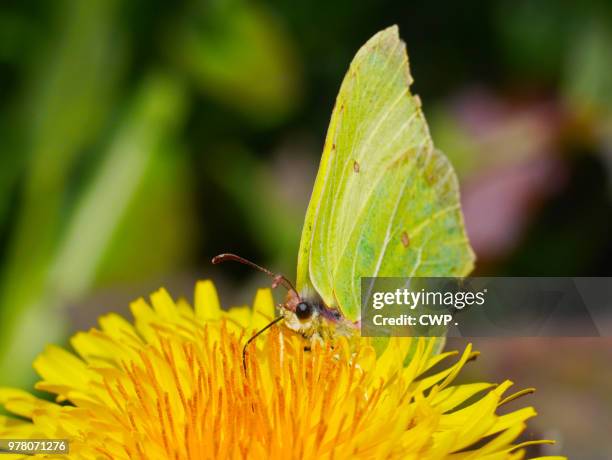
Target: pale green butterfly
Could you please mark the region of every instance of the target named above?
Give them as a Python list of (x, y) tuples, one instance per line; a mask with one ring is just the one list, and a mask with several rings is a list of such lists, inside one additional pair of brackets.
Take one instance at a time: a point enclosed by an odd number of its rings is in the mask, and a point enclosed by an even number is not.
[(287, 327), (309, 338), (327, 339), (337, 334), (355, 336), (359, 331), (361, 297), (360, 277), (392, 276), (397, 277), (436, 276), (463, 277), (473, 269), (474, 255), (465, 232), (459, 197), (457, 177), (446, 157), (434, 148), (418, 97), (410, 93), (411, 77), (405, 45), (399, 38), (397, 25), (375, 34), (356, 54), (341, 86), (332, 115), (319, 169), (306, 215), (299, 249), (296, 288), (284, 277), (231, 254), (218, 255), (213, 261), (238, 260), (275, 277), (274, 285), (283, 284), (290, 293), (281, 308), (282, 315), (267, 327), (283, 319)]

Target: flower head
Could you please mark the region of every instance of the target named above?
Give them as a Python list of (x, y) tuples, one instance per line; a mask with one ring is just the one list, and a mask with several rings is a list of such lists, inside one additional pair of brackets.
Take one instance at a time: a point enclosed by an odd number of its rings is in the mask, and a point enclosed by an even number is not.
[[(299, 458), (510, 459), (524, 458), (522, 448), (529, 443), (515, 444), (528, 419), (536, 414), (530, 406), (499, 416), (496, 409), (518, 394), (505, 396), (512, 383), (452, 385), (457, 374), (474, 353), (469, 346), (451, 366), (443, 367), (440, 363), (458, 355), (454, 353), (434, 354), (424, 339), (393, 339), (378, 357), (368, 338), (351, 345), (342, 339), (332, 345), (317, 345), (306, 351), (302, 340), (281, 327), (272, 328), (249, 349), (246, 374), (242, 366), (242, 345), (252, 331), (265, 326), (274, 315), (274, 305), (270, 290), (258, 290), (253, 308), (243, 307), (222, 311), (211, 281), (197, 283), (193, 310), (185, 301), (174, 302), (164, 289), (151, 295), (151, 306), (142, 298), (130, 305), (135, 319), (134, 325), (114, 313), (100, 318), (100, 328), (76, 334), (71, 341), (76, 354), (50, 345), (33, 364), (42, 379), (35, 388), (55, 394), (56, 402), (44, 401), (22, 390), (0, 389), (0, 401), (8, 411), (23, 418), (0, 417), (0, 438), (61, 438), (70, 440), (70, 459), (107, 459)], [(403, 365), (406, 356), (411, 348), (415, 354)]]

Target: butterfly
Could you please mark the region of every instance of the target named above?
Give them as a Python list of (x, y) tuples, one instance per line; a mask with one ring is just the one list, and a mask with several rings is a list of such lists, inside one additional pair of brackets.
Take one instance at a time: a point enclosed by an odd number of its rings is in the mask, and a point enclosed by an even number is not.
[(376, 33), (356, 54), (342, 83), (331, 118), (318, 171), (306, 215), (300, 243), (295, 287), (288, 279), (233, 254), (223, 254), (214, 258), (213, 263), (231, 260), (242, 262), (266, 273), (274, 278), (273, 286), (284, 285), (289, 292), (281, 308), (281, 315), (260, 332), (280, 321), (288, 328), (311, 340), (328, 340), (338, 335), (359, 335), (361, 298), (360, 281), (362, 277), (460, 277), (465, 276), (473, 269), (474, 255), (465, 232), (456, 174), (444, 154), (435, 149), (422, 111), (420, 98), (409, 91), (412, 81), (405, 44), (400, 39), (397, 25)]

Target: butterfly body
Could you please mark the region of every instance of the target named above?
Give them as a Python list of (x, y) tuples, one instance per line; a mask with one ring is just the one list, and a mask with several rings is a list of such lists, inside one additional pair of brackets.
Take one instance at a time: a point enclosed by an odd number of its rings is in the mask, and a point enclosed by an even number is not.
[(331, 307), (325, 304), (321, 297), (313, 291), (309, 291), (309, 293), (300, 295), (293, 291), (289, 291), (285, 302), (281, 306), (281, 313), (284, 318), (283, 324), (291, 330), (300, 334), (306, 339), (313, 341), (318, 340), (323, 341), (327, 341), (337, 336), (351, 336), (357, 334), (359, 330), (358, 325), (345, 317), (339, 309)]

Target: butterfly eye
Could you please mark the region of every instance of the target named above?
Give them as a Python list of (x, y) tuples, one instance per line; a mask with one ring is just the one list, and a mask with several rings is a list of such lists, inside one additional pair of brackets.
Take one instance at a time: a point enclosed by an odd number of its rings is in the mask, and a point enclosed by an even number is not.
[(313, 312), (313, 306), (310, 304), (306, 302), (301, 302), (297, 304), (295, 312), (299, 320), (306, 320), (310, 318), (312, 316)]

